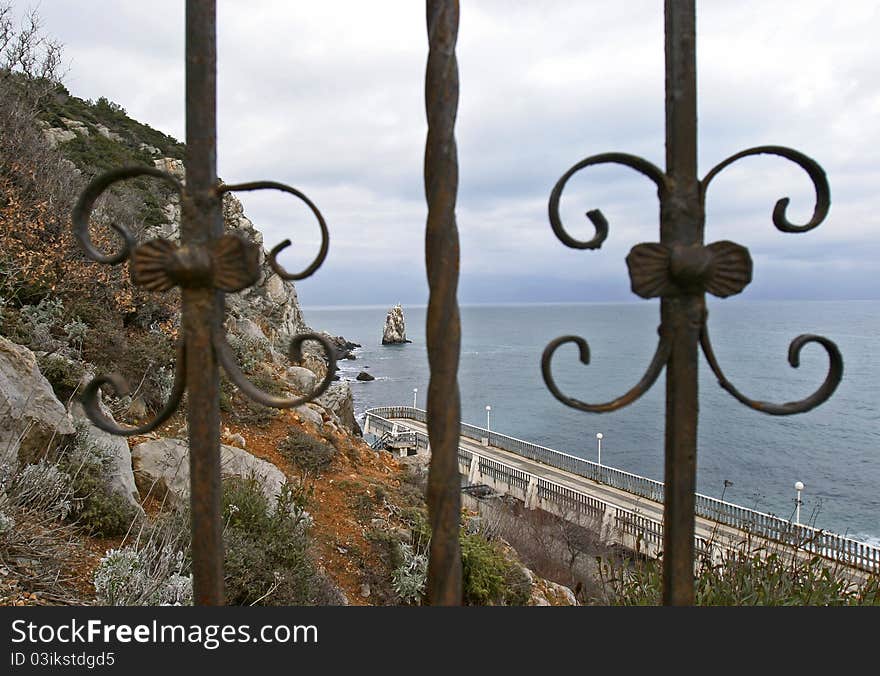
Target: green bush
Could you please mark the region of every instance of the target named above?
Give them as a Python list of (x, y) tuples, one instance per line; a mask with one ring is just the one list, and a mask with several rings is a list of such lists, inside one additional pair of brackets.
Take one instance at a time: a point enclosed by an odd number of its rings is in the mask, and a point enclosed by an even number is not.
[[(530, 597), (531, 585), (522, 567), (505, 552), (500, 542), (488, 539), (482, 532), (470, 533), (463, 528), (460, 532), (460, 540), (462, 564), (462, 588), (463, 602), (468, 605), (524, 605)], [(411, 529), (412, 552), (428, 551), (431, 531), (426, 512), (423, 508), (410, 508), (401, 516)], [(397, 568), (410, 562), (410, 578), (416, 567), (412, 565), (412, 557), (403, 556), (397, 559)], [(405, 589), (411, 590), (411, 585)]]
[(137, 518), (137, 512), (133, 506), (120, 495), (109, 490), (106, 485), (106, 468), (102, 464), (94, 462), (85, 462), (73, 476), (73, 507), (71, 515), (78, 523), (86, 527), (91, 534), (101, 537), (113, 537), (126, 534), (133, 521)]
[(79, 425), (78, 432), (72, 447), (59, 461), (59, 468), (71, 477), (70, 487), (71, 507), (69, 517), (88, 529), (91, 534), (101, 537), (112, 537), (126, 534), (132, 523), (138, 516), (137, 510), (120, 495), (110, 490), (106, 478), (111, 469), (110, 464), (111, 460), (107, 449), (88, 446), (83, 425)]
[(290, 427), (286, 438), (280, 442), (278, 449), (280, 453), (306, 473), (317, 475), (329, 468), (336, 453), (336, 449), (332, 445), (311, 436), (297, 428)]
[[(880, 605), (880, 577), (874, 576), (859, 584), (852, 581), (844, 568), (818, 556), (806, 557), (797, 556), (794, 550), (781, 547), (778, 551), (756, 550), (730, 553), (719, 563), (714, 564), (705, 559), (699, 562), (695, 582), (695, 604), (703, 606), (780, 606)], [(617, 605), (660, 605), (662, 597), (662, 561), (650, 559), (618, 563), (604, 562), (600, 568), (606, 589), (610, 591), (608, 602)]]
[(82, 362), (72, 360), (56, 353), (44, 353), (37, 356), (37, 361), (41, 372), (51, 385), (57, 397), (64, 402), (77, 390), (85, 372), (85, 368)]
[(223, 503), (225, 558), (224, 563), (227, 603), (231, 605), (310, 605), (339, 602), (338, 595), (323, 574), (318, 571), (309, 550), (310, 540), (308, 535), (311, 519), (305, 511), (303, 493), (285, 485), (273, 508), (262, 492), (259, 481), (254, 478), (227, 478), (223, 485)]
[(530, 585), (521, 566), (509, 559), (502, 549), (499, 543), (487, 540), (483, 535), (478, 533), (470, 534), (461, 532), (463, 599), (465, 604), (472, 605), (523, 605), (528, 601), (530, 594)]

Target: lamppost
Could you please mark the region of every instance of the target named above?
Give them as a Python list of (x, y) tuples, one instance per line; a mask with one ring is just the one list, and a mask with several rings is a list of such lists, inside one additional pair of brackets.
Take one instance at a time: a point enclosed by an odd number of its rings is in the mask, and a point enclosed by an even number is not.
[(801, 481), (797, 481), (794, 485), (796, 492), (796, 515), (795, 522), (796, 520), (796, 525), (800, 525), (800, 510), (802, 502), (801, 497), (801, 493), (804, 489), (804, 485)]
[(413, 388), (413, 408), (417, 408), (417, 398), (418, 388)]
[(490, 421), (491, 407), (490, 405), (486, 405), (485, 410), (486, 410), (487, 420), (487, 425), (486, 427), (487, 431), (490, 431)]
[(603, 436), (604, 435), (600, 432), (596, 434), (598, 450), (598, 464), (601, 468), (601, 447)]

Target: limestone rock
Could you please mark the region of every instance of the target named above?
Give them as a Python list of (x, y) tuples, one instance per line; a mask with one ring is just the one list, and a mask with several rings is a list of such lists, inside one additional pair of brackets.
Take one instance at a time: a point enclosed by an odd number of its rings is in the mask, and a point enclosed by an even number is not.
[[(186, 441), (171, 439), (160, 439), (142, 443), (132, 449), (134, 476), (140, 493), (144, 497), (149, 493), (161, 500), (166, 494), (172, 503), (186, 502), (190, 492), (189, 451)], [(259, 459), (242, 449), (222, 444), (220, 456), (222, 476), (240, 476), (246, 478), (253, 475), (261, 482), (264, 494), (273, 506), (286, 479), (282, 472), (272, 463)]]
[(26, 462), (35, 460), (56, 446), (66, 435), (72, 435), (75, 431), (72, 421), (63, 404), (56, 398), (51, 386), (39, 369), (33, 352), (0, 336), (0, 463), (14, 464), (20, 459)]
[(240, 434), (231, 432), (228, 428), (224, 427), (221, 434), (221, 440), (225, 443), (245, 450), (247, 442), (245, 438)]
[(84, 121), (69, 119), (70, 118), (60, 117), (62, 123), (71, 131), (82, 136), (90, 136), (90, 132)]
[[(127, 440), (123, 437), (112, 435), (94, 426), (88, 418), (81, 404), (77, 401), (72, 401), (70, 407), (70, 413), (77, 431), (77, 444), (88, 449), (99, 457), (109, 458), (109, 472), (105, 477), (108, 487), (113, 493), (117, 493), (139, 511), (142, 516), (143, 510), (139, 502), (139, 495), (132, 468), (132, 459)], [(112, 419), (110, 411), (102, 407), (103, 413)]]
[[(234, 194), (226, 193), (223, 197), (222, 207), (225, 230), (240, 235), (245, 239), (260, 245), (260, 275), (256, 284), (240, 292), (226, 295), (226, 305), (232, 323), (247, 319), (258, 325), (275, 350), (286, 352), (290, 338), (297, 334), (310, 331), (302, 315), (296, 291), (292, 282), (281, 279), (268, 264), (266, 252), (263, 248), (263, 236), (245, 215), (242, 204)], [(163, 237), (173, 241), (179, 240), (180, 214), (179, 198), (174, 196), (163, 212), (168, 225), (153, 228), (148, 236)], [(185, 168), (182, 161), (174, 158), (164, 157), (153, 160), (157, 168), (185, 182)]]
[(321, 429), (323, 425), (323, 419), (320, 413), (307, 404), (304, 404), (295, 408), (294, 410), (300, 417), (303, 421), (311, 423), (319, 429)]
[(100, 135), (107, 139), (119, 142), (124, 141), (122, 136), (110, 130), (109, 128), (102, 124), (97, 124), (95, 128), (99, 135)]
[(152, 155), (160, 155), (162, 151), (158, 148), (142, 142), (138, 145), (140, 151), (146, 152)]
[(292, 366), (287, 368), (286, 373), (286, 378), (289, 384), (293, 386), (295, 390), (302, 394), (309, 393), (315, 389), (317, 379), (315, 374), (309, 369), (302, 367)]
[(356, 359), (356, 355), (353, 354), (354, 349), (361, 347), (361, 345), (350, 341), (341, 336), (333, 336), (325, 332), (321, 332), (321, 335), (327, 339), (334, 347), (335, 355), (337, 359)]
[[(290, 338), (296, 335), (310, 330), (303, 317), (295, 288), (292, 282), (281, 279), (269, 266), (265, 250), (261, 249), (260, 261), (261, 271), (257, 284), (241, 292), (227, 296), (227, 307), (235, 318), (256, 319), (273, 347), (279, 351), (286, 352)], [(227, 231), (236, 233), (249, 240), (263, 247), (263, 236), (245, 215), (240, 201), (234, 195), (227, 193), (223, 199), (223, 215)]]
[(362, 432), (355, 418), (352, 392), (350, 386), (345, 381), (331, 385), (325, 393), (314, 402), (331, 413), (331, 419), (335, 418), (339, 425), (351, 433), (360, 436)]
[(51, 148), (55, 148), (58, 144), (70, 141), (76, 138), (77, 134), (70, 130), (58, 128), (48, 128), (43, 130), (43, 134)]
[(164, 157), (153, 161), (154, 162), (155, 167), (174, 176), (179, 180), (183, 182), (185, 179), (185, 171), (183, 161), (175, 158)]
[(386, 317), (382, 340), (382, 345), (394, 344), (411, 343), (406, 337), (405, 323), (403, 311), (401, 305), (399, 303), (390, 309)]
[(527, 577), (531, 583), (531, 595), (526, 605), (533, 606), (575, 606), (579, 605), (573, 592), (570, 588), (536, 576), (530, 569), (524, 568)]

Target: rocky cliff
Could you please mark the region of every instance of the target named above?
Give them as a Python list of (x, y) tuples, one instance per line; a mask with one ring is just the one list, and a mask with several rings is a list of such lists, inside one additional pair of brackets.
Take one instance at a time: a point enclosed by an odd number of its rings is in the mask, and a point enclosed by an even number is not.
[[(189, 572), (188, 453), (183, 409), (150, 434), (128, 437), (107, 435), (89, 423), (76, 396), (97, 373), (121, 372), (133, 387), (131, 396), (105, 391), (100, 405), (106, 417), (130, 425), (149, 420), (169, 397), (175, 366), (174, 343), (180, 328), (179, 293), (154, 294), (132, 286), (125, 266), (98, 265), (85, 260), (70, 234), (71, 205), (90, 177), (103, 170), (131, 164), (154, 165), (184, 180), (182, 145), (128, 117), (120, 107), (105, 100), (85, 102), (59, 88), (35, 121), (9, 103), (0, 78), (0, 569), (0, 604), (190, 604), (193, 598)], [(336, 383), (316, 401), (281, 412), (254, 404), (224, 378), (220, 381), (226, 598), (229, 603), (295, 605), (421, 603), (424, 585), (425, 507), (422, 489), (389, 454), (373, 451), (361, 439), (348, 383)], [(308, 393), (327, 370), (321, 351), (312, 349), (300, 364), (290, 365), (285, 353), (290, 336), (309, 330), (293, 286), (272, 272), (262, 251), (258, 284), (245, 292), (227, 295), (226, 334), (244, 373), (257, 386), (278, 397)], [(135, 179), (110, 190), (93, 214), (92, 236), (103, 251), (119, 246), (107, 223), (123, 222), (141, 242), (158, 237), (179, 239), (180, 205), (176, 195), (154, 181)], [(468, 537), (490, 566), (510, 572), (511, 583), (478, 602), (525, 602), (521, 575), (511, 557)], [(223, 201), (225, 228), (261, 245), (264, 239), (233, 195)], [(339, 359), (357, 346), (340, 337), (328, 336)], [(400, 306), (389, 337), (406, 342)], [(404, 589), (401, 576), (413, 577)]]

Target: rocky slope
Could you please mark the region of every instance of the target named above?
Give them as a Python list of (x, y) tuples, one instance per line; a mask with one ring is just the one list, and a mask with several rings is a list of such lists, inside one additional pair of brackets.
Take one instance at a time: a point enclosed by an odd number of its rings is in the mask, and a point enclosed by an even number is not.
[[(60, 87), (30, 128), (22, 122), (10, 136), (10, 109), (0, 107), (0, 204), (0, 603), (187, 603), (187, 533), (188, 454), (183, 410), (151, 434), (126, 438), (105, 434), (86, 420), (76, 395), (95, 374), (119, 371), (133, 384), (134, 395), (121, 398), (105, 391), (102, 410), (110, 418), (133, 425), (151, 418), (168, 395), (174, 366), (173, 342), (180, 327), (177, 294), (150, 294), (132, 287), (124, 270), (87, 263), (71, 239), (68, 219), (72, 200), (92, 175), (104, 169), (135, 163), (158, 167), (184, 180), (182, 145), (172, 139), (129, 118), (121, 108), (105, 100), (86, 103)], [(362, 442), (348, 383), (335, 383), (320, 399), (292, 410), (278, 411), (253, 404), (224, 379), (221, 392), (227, 587), (230, 602), (390, 604), (419, 602), (419, 592), (401, 588), (403, 571), (418, 578), (426, 540), (423, 474), (412, 475), (387, 453), (375, 451)], [(242, 293), (227, 295), (226, 332), (244, 372), (258, 386), (278, 396), (307, 394), (326, 373), (327, 363), (318, 350), (309, 351), (301, 364), (291, 364), (285, 353), (289, 338), (309, 329), (293, 285), (273, 273), (262, 250), (259, 283)], [(95, 213), (92, 236), (105, 250), (114, 248), (107, 221), (124, 221), (140, 240), (179, 237), (180, 205), (175, 194), (149, 181), (134, 180), (113, 191)], [(474, 540), (485, 561), (532, 590), (547, 589), (517, 567), (515, 554)], [(226, 195), (223, 204), (225, 228), (261, 245), (264, 240), (234, 195)], [(166, 576), (149, 594), (130, 574), (133, 564)], [(503, 587), (478, 602), (526, 602), (530, 594), (509, 596)], [(341, 359), (357, 346), (341, 337), (327, 336)], [(110, 589), (126, 589), (129, 597), (107, 596)], [(544, 604), (546, 595), (533, 595), (532, 602)], [(399, 336), (406, 341), (401, 315)]]

